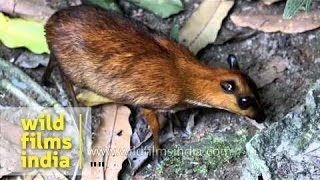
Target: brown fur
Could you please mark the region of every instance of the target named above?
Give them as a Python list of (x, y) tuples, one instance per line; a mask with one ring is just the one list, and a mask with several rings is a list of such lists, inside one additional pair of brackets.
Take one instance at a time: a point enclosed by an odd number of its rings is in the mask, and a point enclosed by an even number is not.
[(129, 104), (157, 110), (173, 110), (177, 108), (187, 108), (193, 105), (187, 102), (193, 101), (209, 105), (213, 107), (225, 109), (232, 112), (252, 117), (257, 113), (257, 109), (253, 108), (242, 110), (238, 107), (236, 97), (231, 94), (226, 94), (219, 85), (222, 80), (235, 80), (239, 93), (249, 96), (254, 96), (253, 90), (249, 86), (245, 77), (240, 71), (218, 68), (210, 68), (199, 63), (188, 50), (176, 43), (166, 38), (150, 32), (143, 26), (116, 13), (92, 7), (78, 6), (59, 11), (50, 18), (46, 26), (46, 35), (51, 52), (55, 55), (64, 73), (76, 84), (90, 89), (119, 103)]

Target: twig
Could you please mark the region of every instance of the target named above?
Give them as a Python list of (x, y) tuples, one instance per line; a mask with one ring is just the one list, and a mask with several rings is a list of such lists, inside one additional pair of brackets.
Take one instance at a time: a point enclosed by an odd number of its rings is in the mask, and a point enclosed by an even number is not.
[(28, 96), (19, 89), (16, 87), (6, 79), (2, 79), (1, 81), (0, 79), (0, 88), (1, 88), (11, 93), (24, 103), (24, 104), (37, 111), (41, 111), (42, 108), (43, 110), (43, 107), (36, 102), (36, 101)]
[(75, 125), (76, 130), (79, 132), (78, 128), (75, 122), (73, 117), (65, 110), (63, 106), (48, 93), (37, 83), (28, 76), (21, 70), (10, 63), (1, 58), (0, 59), (0, 69), (2, 69), (7, 78), (11, 80), (14, 77), (19, 79), (30, 86), (33, 90), (35, 92), (41, 97), (48, 103), (50, 107), (54, 108), (57, 113), (60, 114), (64, 114), (66, 117), (67, 122), (68, 122)]
[(79, 161), (77, 161), (77, 164), (76, 164), (74, 172), (72, 177), (71, 180), (76, 180), (77, 178), (77, 174), (79, 170)]
[(18, 68), (14, 66), (10, 63), (1, 58), (0, 59), (0, 69), (2, 69), (7, 76), (7, 78), (11, 80), (13, 76), (19, 79), (30, 86), (34, 91), (38, 94), (48, 103), (50, 107), (59, 107), (59, 103), (49, 94), (38, 84), (34, 81), (22, 71)]
[(53, 74), (55, 73), (51, 73), (51, 79), (54, 81), (55, 85), (57, 88), (60, 94), (63, 98), (66, 98), (68, 106), (69, 105), (71, 105), (71, 102), (69, 101), (67, 93), (65, 92), (63, 87), (62, 86), (59, 82), (59, 80), (57, 76), (55, 75)]
[[(2, 77), (2, 72), (7, 79), (0, 80), (0, 88), (1, 88), (16, 96), (20, 100), (29, 107), (40, 113), (44, 108), (33, 99), (28, 96), (22, 91), (11, 83), (9, 80), (13, 80), (15, 78), (19, 79), (25, 83), (35, 92), (41, 97), (59, 114), (61, 113), (65, 115), (66, 119), (75, 129), (69, 129), (64, 133), (67, 135), (71, 135), (73, 136), (75, 132), (72, 130), (76, 130), (76, 133), (79, 133), (79, 130), (75, 121), (75, 118), (68, 113), (60, 103), (56, 100), (48, 93), (44, 89), (21, 70), (10, 63), (1, 58), (0, 59), (0, 72)], [(56, 81), (56, 85), (59, 91), (65, 95), (66, 94), (62, 87)], [(72, 179), (75, 179), (75, 175), (78, 170), (79, 163), (77, 164), (75, 172)], [(74, 138), (75, 144), (78, 144), (78, 139)], [(53, 78), (56, 80), (56, 77)]]
[[(25, 83), (35, 92), (51, 106), (57, 114), (64, 114), (66, 122), (67, 123), (74, 128), (70, 129), (66, 129), (65, 133), (67, 134), (65, 135), (71, 135), (72, 137), (76, 134), (79, 134), (79, 130), (75, 119), (73, 115), (66, 111), (62, 105), (49, 94), (38, 84), (27, 75), (21, 70), (10, 63), (1, 58), (0, 59), (0, 69), (3, 73), (5, 78), (12, 80), (16, 78), (24, 82)], [(75, 143), (77, 144), (79, 140), (80, 139), (74, 138), (73, 138)], [(27, 106), (32, 106), (29, 104), (27, 104)], [(21, 93), (23, 94), (24, 93), (20, 90)], [(21, 99), (19, 100), (23, 101), (25, 100)], [(17, 87), (14, 88), (18, 89)], [(16, 97), (19, 98), (19, 96)]]

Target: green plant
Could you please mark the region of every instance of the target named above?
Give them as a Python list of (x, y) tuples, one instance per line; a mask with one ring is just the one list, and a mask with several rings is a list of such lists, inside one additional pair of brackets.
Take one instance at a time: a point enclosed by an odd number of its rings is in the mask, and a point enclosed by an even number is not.
[(287, 0), (284, 11), (283, 18), (286, 19), (290, 19), (301, 9), (303, 9), (308, 12), (309, 11), (311, 6), (312, 0)]
[(172, 176), (179, 177), (198, 177), (205, 178), (212, 175), (219, 168), (237, 158), (242, 157), (245, 153), (245, 144), (249, 139), (247, 133), (241, 130), (235, 132), (235, 134), (219, 133), (211, 134), (197, 142), (193, 142), (187, 145), (176, 146), (171, 148), (166, 149), (166, 155), (165, 159), (161, 163), (161, 168), (159, 168), (159, 177), (168, 177)]

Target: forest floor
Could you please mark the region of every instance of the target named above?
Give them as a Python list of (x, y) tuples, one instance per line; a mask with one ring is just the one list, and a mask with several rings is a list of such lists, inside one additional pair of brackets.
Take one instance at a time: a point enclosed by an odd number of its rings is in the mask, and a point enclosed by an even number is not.
[[(216, 66), (227, 67), (226, 59), (229, 54), (233, 54), (237, 56), (242, 70), (248, 74), (259, 85), (259, 92), (267, 117), (266, 126), (277, 120), (287, 114), (294, 107), (304, 100), (304, 96), (308, 87), (320, 77), (320, 30), (314, 30), (302, 33), (294, 34), (287, 34), (279, 32), (273, 33), (266, 33), (248, 28), (242, 28), (236, 27), (228, 17), (224, 23), (220, 35), (227, 36), (230, 29), (233, 29), (232, 38), (220, 44), (209, 45), (198, 54), (199, 60), (206, 65), (214, 67)], [(195, 126), (190, 136), (187, 138), (183, 135), (184, 130), (178, 129), (175, 137), (163, 145), (163, 149), (177, 148), (187, 148), (207, 150), (217, 135), (237, 135), (241, 141), (245, 133), (245, 141), (241, 142), (244, 147), (231, 156), (227, 162), (222, 161), (216, 164), (212, 164), (209, 166), (202, 166), (201, 162), (213, 161), (207, 158), (205, 154), (199, 154), (203, 159), (199, 158), (179, 157), (165, 157), (160, 169), (158, 168), (155, 172), (153, 166), (147, 164), (137, 173), (136, 178), (143, 177), (153, 178), (157, 177), (170, 178), (204, 178), (209, 177), (219, 179), (240, 179), (242, 169), (245, 165), (245, 156), (244, 143), (259, 130), (251, 123), (249, 119), (234, 114), (219, 110), (205, 109), (196, 109)], [(120, 3), (124, 8), (126, 14), (144, 23), (154, 30), (169, 35), (170, 29), (174, 23), (183, 23), (187, 17), (189, 17), (200, 1), (194, 0), (185, 1), (185, 5), (186, 10), (182, 13), (167, 19), (163, 20), (150, 13), (138, 9), (140, 8), (130, 6), (121, 0)], [(0, 44), (0, 57), (8, 60), (15, 59), (25, 52), (25, 49), (10, 49)], [(24, 106), (17, 99), (9, 94), (0, 93), (0, 106)], [(39, 67), (35, 69), (22, 69), (27, 73), (39, 83), (45, 67)], [(233, 9), (238, 12), (240, 9), (250, 7), (251, 3), (237, 3)], [(184, 122), (188, 120), (188, 115), (195, 112), (186, 111), (179, 114), (180, 119)], [(45, 89), (59, 99), (60, 99), (58, 92), (54, 87), (45, 87)], [(235, 144), (229, 143), (226, 148), (240, 148)], [(220, 146), (221, 150), (226, 147)]]

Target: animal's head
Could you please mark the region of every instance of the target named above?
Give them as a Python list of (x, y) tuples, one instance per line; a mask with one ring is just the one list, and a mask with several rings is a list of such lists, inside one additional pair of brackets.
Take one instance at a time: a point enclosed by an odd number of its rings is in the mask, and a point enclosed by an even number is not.
[(230, 68), (231, 69), (220, 69), (213, 81), (207, 86), (215, 86), (212, 88), (203, 88), (208, 90), (211, 89), (210, 92), (206, 91), (209, 96), (206, 96), (207, 101), (208, 105), (242, 115), (246, 116), (257, 121), (259, 123), (264, 122), (265, 116), (263, 110), (261, 106), (259, 96), (257, 92), (257, 88), (254, 82), (250, 78), (250, 77), (240, 71), (238, 63), (236, 57), (233, 55), (229, 55), (228, 60), (227, 58)]

